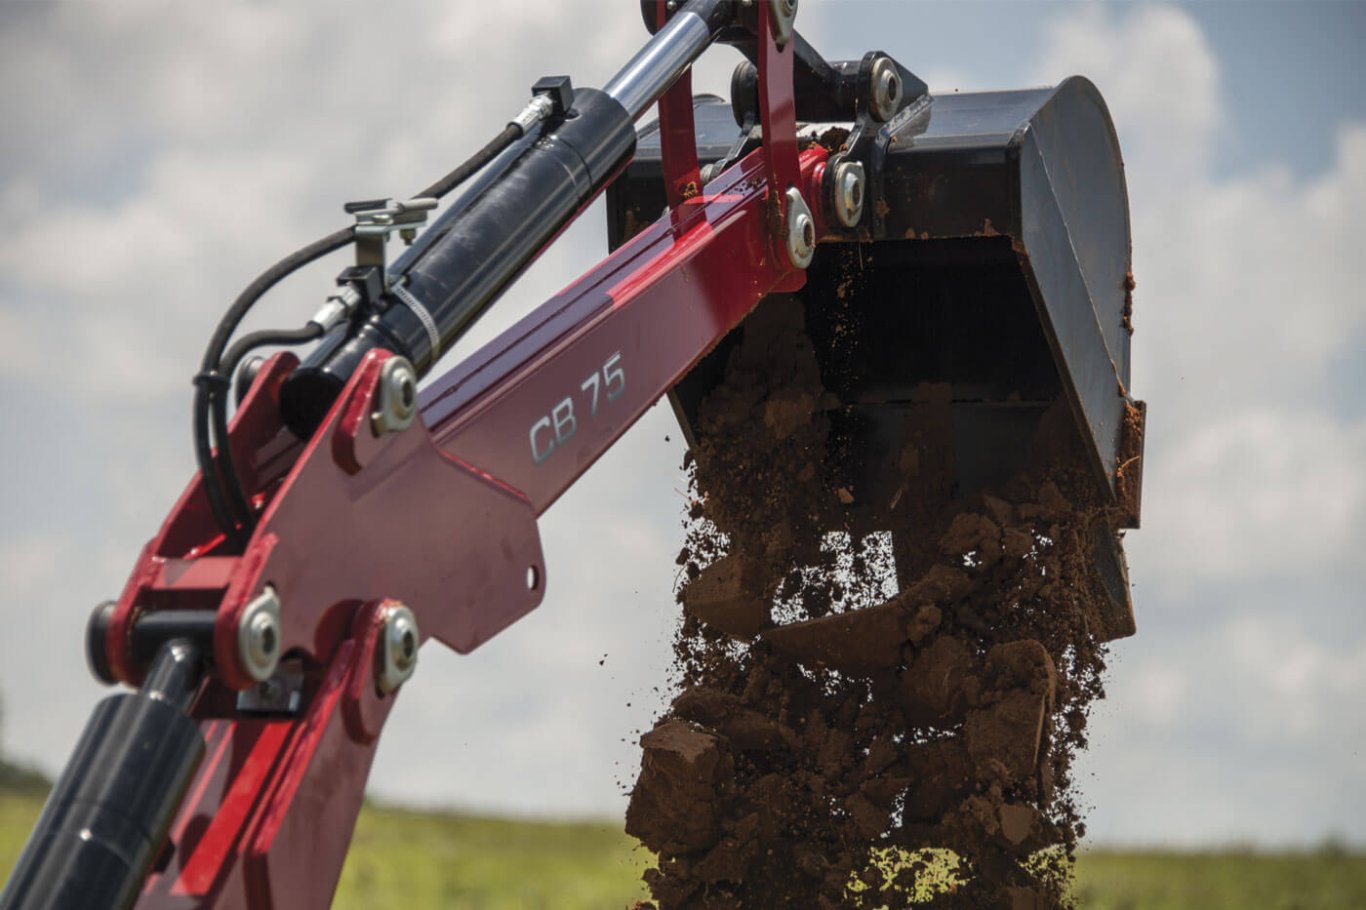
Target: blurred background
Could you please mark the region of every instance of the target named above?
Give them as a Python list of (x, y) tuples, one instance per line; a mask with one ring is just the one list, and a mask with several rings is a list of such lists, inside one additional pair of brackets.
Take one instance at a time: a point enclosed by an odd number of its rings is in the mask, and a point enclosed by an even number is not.
[[(1172, 5), (806, 2), (797, 27), (829, 59), (857, 58), (870, 48), (890, 52), (939, 92), (1052, 84), (1075, 72), (1095, 80), (1111, 107), (1125, 155), (1133, 222), (1135, 290), (1133, 393), (1149, 402), (1143, 528), (1127, 538), (1139, 635), (1119, 643), (1081, 777), (1093, 845), (1113, 850), (1284, 850), (1356, 863), (1366, 843), (1366, 398), (1366, 262), (1356, 230), (1366, 201), (1366, 6), (1360, 3)], [(577, 85), (601, 86), (646, 37), (634, 2), (166, 3), (0, 2), (0, 411), (5, 418), (0, 467), (0, 757), (50, 776), (60, 769), (100, 691), (83, 665), (82, 631), (91, 606), (112, 595), (192, 472), (189, 381), (220, 313), (246, 282), (281, 254), (342, 224), (345, 200), (408, 194), (467, 157), (520, 109), (538, 76), (569, 72)], [(624, 882), (640, 863), (618, 831), (638, 759), (636, 739), (665, 701), (684, 495), (681, 436), (666, 405), (654, 409), (541, 523), (549, 570), (547, 599), (539, 611), (466, 658), (428, 646), (388, 725), (370, 783), (373, 798), (389, 805), (518, 819), (591, 819)], [(604, 214), (594, 206), (461, 346), (468, 353), (605, 255)], [(269, 298), (252, 325), (295, 324), (315, 309), (341, 259), (302, 272)], [(700, 65), (694, 88), (726, 95), (736, 52), (718, 47)], [(0, 820), (23, 827), (20, 797), (0, 790)], [(0, 838), (16, 850), (25, 830)]]

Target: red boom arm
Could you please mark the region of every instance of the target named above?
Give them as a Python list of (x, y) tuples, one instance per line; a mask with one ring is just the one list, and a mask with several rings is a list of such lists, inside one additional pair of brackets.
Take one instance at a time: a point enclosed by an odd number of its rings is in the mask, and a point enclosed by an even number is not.
[[(308, 445), (300, 445), (279, 422), (277, 396), (296, 359), (281, 353), (265, 366), (232, 425), (230, 437), (245, 484), (263, 510), (258, 528), (241, 556), (207, 555), (220, 540), (197, 477), (137, 563), (110, 621), (106, 647), (113, 675), (131, 684), (141, 681), (130, 651), (132, 623), (148, 610), (215, 608), (214, 671), (192, 710), (207, 743), (206, 756), (181, 805), (161, 867), (149, 877), (139, 907), (317, 908), (329, 904), (345, 856), (379, 734), (397, 693), (381, 694), (375, 683), (386, 607), (400, 601), (413, 611), (422, 633), (466, 653), (539, 605), (547, 579), (534, 520), (767, 294), (799, 289), (804, 281), (775, 226), (786, 223), (789, 187), (818, 200), (826, 152), (816, 147), (797, 153), (792, 90), (792, 47), (779, 48), (767, 22), (768, 4), (759, 4), (762, 146), (699, 191), (690, 81), (685, 74), (659, 103), (669, 212), (606, 260), (425, 390), (418, 419), (406, 431), (377, 436), (370, 431), (387, 351), (371, 352)], [(300, 712), (292, 716), (253, 716), (236, 710), (236, 692), (254, 684), (239, 655), (238, 628), (243, 612), (269, 585), (281, 602), (279, 653), (301, 658)], [(816, 238), (826, 233), (819, 206), (812, 206)]]

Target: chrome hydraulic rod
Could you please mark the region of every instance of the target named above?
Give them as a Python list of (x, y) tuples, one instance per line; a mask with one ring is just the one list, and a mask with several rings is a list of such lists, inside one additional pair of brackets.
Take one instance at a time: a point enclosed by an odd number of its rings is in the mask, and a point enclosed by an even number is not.
[(602, 90), (626, 109), (633, 120), (649, 109), (707, 48), (715, 35), (718, 9), (722, 5), (720, 0), (694, 0), (671, 18), (633, 58), (608, 83)]

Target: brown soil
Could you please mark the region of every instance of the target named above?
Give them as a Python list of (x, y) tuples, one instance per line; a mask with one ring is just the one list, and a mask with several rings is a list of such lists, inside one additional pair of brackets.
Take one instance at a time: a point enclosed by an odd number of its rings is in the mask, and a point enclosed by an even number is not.
[[(831, 542), (860, 493), (836, 473), (830, 413), (842, 405), (825, 391), (797, 301), (771, 298), (747, 321), (722, 383), (702, 406), (691, 463), (696, 497), (683, 553), (682, 622), (675, 644), (679, 690), (669, 710), (642, 740), (642, 765), (625, 826), (659, 857), (645, 877), (659, 910), (710, 908), (1056, 907), (1065, 905), (1071, 858), (1084, 829), (1071, 787), (1071, 757), (1084, 746), (1088, 707), (1103, 694), (1103, 594), (1091, 581), (1087, 560), (1097, 523), (1111, 518), (1083, 501), (1067, 470), (1066, 444), (1050, 436), (1066, 420), (1046, 420), (1032, 465), (1000, 490), (957, 499), (944, 479), (945, 445), (932, 418), (911, 426), (899, 466), (916, 503), (902, 527), (889, 528), (901, 583), (890, 587), (886, 538)], [(959, 884), (950, 890), (930, 888), (926, 847), (951, 851)], [(927, 386), (918, 397), (947, 404), (947, 390)]]

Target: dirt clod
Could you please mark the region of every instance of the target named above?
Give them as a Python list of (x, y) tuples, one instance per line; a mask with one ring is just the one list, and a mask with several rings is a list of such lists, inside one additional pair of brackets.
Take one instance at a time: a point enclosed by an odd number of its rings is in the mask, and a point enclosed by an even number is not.
[(769, 605), (762, 596), (762, 591), (753, 591), (746, 583), (746, 576), (754, 574), (739, 555), (723, 557), (709, 566), (687, 585), (683, 593), (683, 605), (686, 612), (701, 621), (729, 635), (744, 639), (750, 638), (759, 633), (769, 622)]
[(853, 674), (867, 674), (895, 668), (899, 662), (905, 614), (896, 602), (887, 603), (780, 626), (767, 631), (762, 637), (775, 651), (807, 666), (822, 667)]

